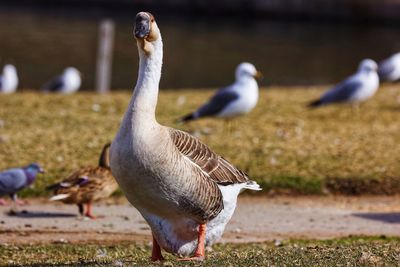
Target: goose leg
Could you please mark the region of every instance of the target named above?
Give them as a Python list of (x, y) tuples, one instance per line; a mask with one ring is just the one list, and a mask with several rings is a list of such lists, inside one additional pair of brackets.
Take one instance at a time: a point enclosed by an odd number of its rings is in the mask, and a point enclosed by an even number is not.
[(198, 243), (197, 248), (193, 256), (194, 257), (178, 259), (181, 261), (203, 261), (205, 257), (205, 244), (206, 228), (206, 224), (200, 224), (199, 226), (198, 239)]
[(154, 237), (154, 235), (152, 235), (153, 237), (152, 253), (151, 257), (151, 261), (163, 261), (164, 259), (164, 258), (161, 253), (161, 249), (157, 241)]

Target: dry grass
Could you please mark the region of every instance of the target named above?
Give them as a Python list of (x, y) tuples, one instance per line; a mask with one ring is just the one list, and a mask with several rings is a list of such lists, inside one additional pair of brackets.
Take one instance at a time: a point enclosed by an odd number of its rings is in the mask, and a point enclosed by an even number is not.
[(17, 246), (5, 245), (0, 245), (0, 266), (293, 266), (398, 266), (400, 255), (399, 239), (379, 238), (365, 238), (358, 237), (354, 238), (325, 241), (307, 241), (299, 240), (287, 242), (277, 247), (273, 243), (230, 245), (214, 245), (214, 251), (208, 253), (206, 261), (202, 263), (177, 262), (175, 257), (165, 253), (166, 261), (162, 264), (153, 264), (149, 261), (150, 247), (142, 245), (122, 244), (105, 245), (85, 244), (76, 245), (61, 244)]
[[(352, 181), (357, 181), (365, 187), (364, 181), (371, 181), (374, 188), (390, 178), (390, 183), (376, 193), (391, 193), (399, 182), (400, 168), (400, 121), (400, 86), (386, 86), (380, 90), (375, 98), (363, 104), (358, 111), (347, 105), (336, 105), (313, 110), (304, 107), (308, 102), (321, 94), (323, 88), (276, 88), (262, 90), (258, 107), (248, 115), (234, 120), (229, 125), (220, 120), (206, 119), (185, 125), (175, 124), (176, 119), (195, 108), (211, 95), (212, 91), (187, 90), (183, 91), (162, 91), (159, 98), (158, 117), (161, 123), (189, 131), (197, 135), (215, 150), (244, 170), (254, 179), (261, 182), (267, 190), (307, 193), (321, 193), (327, 188), (335, 191), (335, 186), (342, 181), (353, 186)], [(97, 158), (103, 144), (113, 139), (130, 97), (130, 92), (120, 92), (103, 96), (90, 93), (80, 93), (72, 96), (46, 95), (28, 92), (7, 96), (0, 96), (0, 169), (23, 165), (33, 161), (42, 163), (48, 172), (38, 180), (34, 187), (24, 192), (29, 195), (43, 195), (45, 185), (64, 177), (80, 166), (97, 164)]]

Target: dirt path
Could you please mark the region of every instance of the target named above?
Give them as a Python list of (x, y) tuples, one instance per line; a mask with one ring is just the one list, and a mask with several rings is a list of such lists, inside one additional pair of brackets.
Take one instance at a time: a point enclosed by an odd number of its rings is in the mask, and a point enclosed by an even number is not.
[[(377, 235), (400, 236), (400, 196), (394, 197), (364, 197), (360, 198), (348, 197), (241, 197), (235, 214), (227, 228), (222, 242), (247, 242), (294, 238), (312, 238), (321, 239), (354, 235)], [(15, 216), (6, 215), (10, 207), (0, 207), (0, 244), (8, 243), (15, 244), (61, 242), (79, 243), (84, 242), (98, 242), (102, 243), (119, 241), (148, 242), (150, 233), (149, 227), (137, 211), (124, 201), (110, 204), (104, 203), (94, 206), (94, 213), (105, 217), (94, 220), (84, 220), (76, 216), (78, 207), (32, 199), (30, 205), (22, 208), (25, 212), (19, 213)]]

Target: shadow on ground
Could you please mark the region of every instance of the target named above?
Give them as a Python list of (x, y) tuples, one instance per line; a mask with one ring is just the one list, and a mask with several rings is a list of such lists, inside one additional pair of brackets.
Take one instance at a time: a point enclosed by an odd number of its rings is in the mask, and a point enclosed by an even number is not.
[(391, 223), (395, 224), (399, 223), (400, 225), (400, 213), (355, 213), (351, 215), (358, 217), (377, 221), (381, 221), (387, 223)]
[(7, 215), (10, 216), (21, 218), (60, 218), (75, 217), (78, 215), (71, 213), (51, 212), (31, 211), (24, 211), (26, 210), (19, 212), (8, 212)]

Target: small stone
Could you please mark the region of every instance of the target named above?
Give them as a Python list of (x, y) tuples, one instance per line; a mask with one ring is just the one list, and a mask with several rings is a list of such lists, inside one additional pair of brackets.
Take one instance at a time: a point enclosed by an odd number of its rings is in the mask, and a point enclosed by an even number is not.
[(92, 107), (92, 111), (97, 112), (99, 112), (101, 110), (101, 106), (98, 104), (93, 104)]
[(241, 233), (242, 230), (239, 228), (237, 228), (232, 231), (235, 233)]
[(283, 246), (283, 245), (282, 241), (277, 239), (277, 240), (274, 241), (274, 245), (277, 247)]
[(62, 238), (60, 238), (60, 239), (53, 242), (53, 243), (58, 244), (67, 244), (68, 242), (66, 239)]
[(186, 102), (186, 96), (181, 95), (181, 96), (178, 97), (177, 102), (177, 106), (183, 106)]

